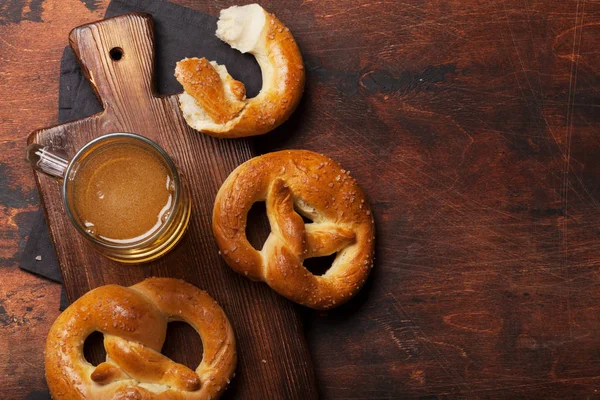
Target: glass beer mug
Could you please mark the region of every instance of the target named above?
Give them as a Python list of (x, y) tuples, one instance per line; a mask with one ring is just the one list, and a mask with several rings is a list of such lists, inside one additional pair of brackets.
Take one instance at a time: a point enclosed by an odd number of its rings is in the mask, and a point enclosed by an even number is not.
[(67, 160), (46, 147), (36, 144), (29, 146), (26, 157), (36, 169), (62, 181), (62, 193), (65, 210), (73, 225), (103, 255), (116, 261), (127, 263), (138, 263), (153, 260), (163, 255), (175, 246), (184, 234), (190, 219), (191, 207), (188, 189), (167, 153), (155, 143), (145, 137), (130, 133), (112, 133), (94, 139), (81, 148), (71, 160)]

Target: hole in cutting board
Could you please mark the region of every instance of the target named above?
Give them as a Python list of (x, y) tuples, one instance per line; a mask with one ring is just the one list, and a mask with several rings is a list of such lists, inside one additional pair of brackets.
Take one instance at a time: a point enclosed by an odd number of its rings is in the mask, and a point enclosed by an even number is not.
[(122, 59), (123, 55), (123, 49), (119, 47), (115, 47), (110, 50), (109, 53), (110, 56), (113, 61), (118, 61)]
[(193, 327), (186, 323), (181, 321), (168, 322), (166, 338), (162, 348), (161, 353), (175, 362), (184, 365), (193, 370), (196, 369), (202, 360), (203, 348), (202, 342), (200, 337)]
[(255, 202), (252, 206), (247, 215), (246, 234), (248, 240), (253, 247), (260, 251), (262, 248), (270, 232), (268, 218), (266, 214), (266, 207), (265, 202)]
[(94, 366), (98, 365), (106, 360), (106, 353), (103, 342), (104, 338), (103, 333), (95, 331), (89, 335), (84, 342), (83, 351), (84, 357), (88, 362)]
[(333, 254), (328, 256), (308, 258), (304, 260), (303, 265), (307, 269), (314, 275), (320, 276), (325, 274), (331, 267), (338, 253)]

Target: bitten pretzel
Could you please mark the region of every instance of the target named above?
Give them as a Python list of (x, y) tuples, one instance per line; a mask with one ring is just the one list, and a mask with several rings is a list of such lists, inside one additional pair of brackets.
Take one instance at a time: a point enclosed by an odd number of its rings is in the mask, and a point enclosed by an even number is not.
[[(235, 339), (232, 328), (224, 312), (209, 295), (184, 281), (167, 278), (151, 278), (130, 287), (111, 285), (99, 287), (87, 293), (72, 304), (55, 321), (47, 338), (45, 356), (46, 379), (53, 399), (216, 399), (223, 392), (232, 376), (236, 365)], [(166, 334), (167, 323), (171, 321), (183, 321), (188, 323), (200, 334), (203, 345), (203, 359), (195, 371), (171, 360), (160, 353)], [(83, 345), (86, 337), (96, 330), (104, 334), (104, 345), (107, 354), (106, 361), (95, 367), (86, 361), (83, 355)]]
[[(272, 153), (251, 159), (234, 170), (223, 184), (217, 195), (213, 212), (213, 230), (222, 255), (230, 267), (254, 280), (263, 281), (280, 294), (295, 302), (317, 309), (329, 309), (340, 305), (355, 295), (364, 283), (373, 265), (374, 235), (374, 221), (364, 194), (354, 179), (334, 161), (322, 155), (310, 151), (292, 150)], [(254, 203), (265, 201), (271, 232), (262, 249), (258, 251), (248, 242), (245, 231), (248, 212)], [(330, 269), (322, 276), (315, 276), (303, 266), (303, 259), (330, 255), (338, 253)], [(310, 219), (314, 222), (306, 224), (298, 213)]]
[(258, 3), (245, 6), (234, 6), (221, 11), (216, 34), (219, 38), (241, 52), (253, 54), (262, 70), (263, 87), (255, 98), (247, 99), (244, 85), (230, 76), (226, 67), (205, 59), (187, 58), (177, 63), (175, 75), (185, 90), (179, 97), (181, 110), (188, 125), (197, 130), (217, 137), (232, 138), (264, 134), (282, 124), (292, 113), (298, 104), (303, 92), (305, 77), (302, 56), (290, 31), (273, 14), (266, 12)]

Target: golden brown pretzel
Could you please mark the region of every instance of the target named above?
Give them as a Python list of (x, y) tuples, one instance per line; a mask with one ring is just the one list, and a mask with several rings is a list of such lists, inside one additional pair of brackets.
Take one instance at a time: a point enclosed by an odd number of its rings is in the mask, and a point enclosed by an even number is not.
[[(47, 337), (45, 356), (46, 379), (52, 396), (56, 399), (215, 399), (223, 392), (232, 376), (236, 365), (235, 337), (232, 328), (224, 312), (209, 295), (184, 281), (167, 278), (150, 278), (130, 287), (108, 285), (97, 288), (85, 294), (66, 309), (55, 321)], [(174, 320), (188, 322), (200, 334), (203, 345), (203, 360), (195, 370), (174, 362), (160, 353), (166, 334), (167, 323)], [(94, 331), (103, 332), (107, 359), (96, 367), (86, 361), (83, 355), (83, 345), (86, 337)]]
[(181, 110), (188, 125), (197, 130), (217, 137), (230, 138), (259, 135), (269, 132), (287, 120), (299, 103), (304, 88), (305, 76), (302, 57), (297, 45), (290, 31), (273, 14), (269, 13), (256, 3), (245, 6), (236, 6), (221, 10), (216, 35), (232, 47), (244, 53), (249, 53), (255, 56), (262, 72), (263, 86), (259, 94), (254, 98), (246, 99), (245, 87), (242, 83), (233, 79), (228, 73), (226, 67), (205, 59), (187, 58), (176, 64), (175, 76), (185, 89), (179, 98)]
[[(292, 150), (272, 153), (251, 159), (234, 170), (223, 184), (216, 197), (213, 213), (213, 230), (222, 255), (231, 268), (253, 280), (263, 281), (280, 294), (295, 302), (317, 309), (326, 309), (338, 306), (356, 294), (365, 281), (373, 264), (374, 236), (374, 220), (364, 194), (354, 179), (336, 163), (327, 157), (310, 151)], [(258, 251), (248, 242), (245, 231), (248, 212), (253, 203), (265, 200), (271, 232), (262, 249)], [(315, 276), (303, 266), (303, 259), (328, 255), (338, 253), (331, 267), (323, 276)], [(305, 225), (299, 213), (314, 221)]]

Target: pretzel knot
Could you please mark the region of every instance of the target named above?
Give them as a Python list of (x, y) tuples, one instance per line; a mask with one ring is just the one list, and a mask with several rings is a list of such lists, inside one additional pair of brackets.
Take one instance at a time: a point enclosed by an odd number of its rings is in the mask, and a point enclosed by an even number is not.
[[(294, 150), (271, 153), (251, 159), (232, 172), (218, 192), (213, 212), (213, 231), (222, 255), (230, 267), (254, 280), (263, 281), (280, 294), (295, 302), (317, 309), (329, 309), (340, 305), (355, 295), (364, 283), (373, 265), (374, 233), (374, 221), (364, 194), (354, 179), (334, 161), (322, 155), (310, 151)], [(245, 232), (248, 212), (254, 203), (265, 201), (271, 232), (260, 251), (254, 249), (248, 241)], [(315, 276), (303, 266), (304, 259), (331, 255), (337, 253), (330, 269), (322, 276)], [(305, 224), (301, 215), (311, 219), (312, 223)]]
[[(235, 340), (232, 328), (224, 312), (209, 295), (184, 281), (167, 278), (150, 278), (130, 287), (112, 285), (102, 286), (87, 293), (72, 304), (55, 321), (47, 338), (45, 357), (46, 377), (53, 399), (217, 399), (226, 387), (233, 374), (236, 364)], [(171, 321), (185, 321), (199, 333), (203, 343), (203, 358), (199, 366), (194, 370), (171, 360), (160, 353), (166, 335), (167, 325)], [(86, 337), (96, 330), (104, 334), (104, 346), (107, 354), (106, 361), (95, 367), (86, 361), (83, 354), (83, 345)]]

